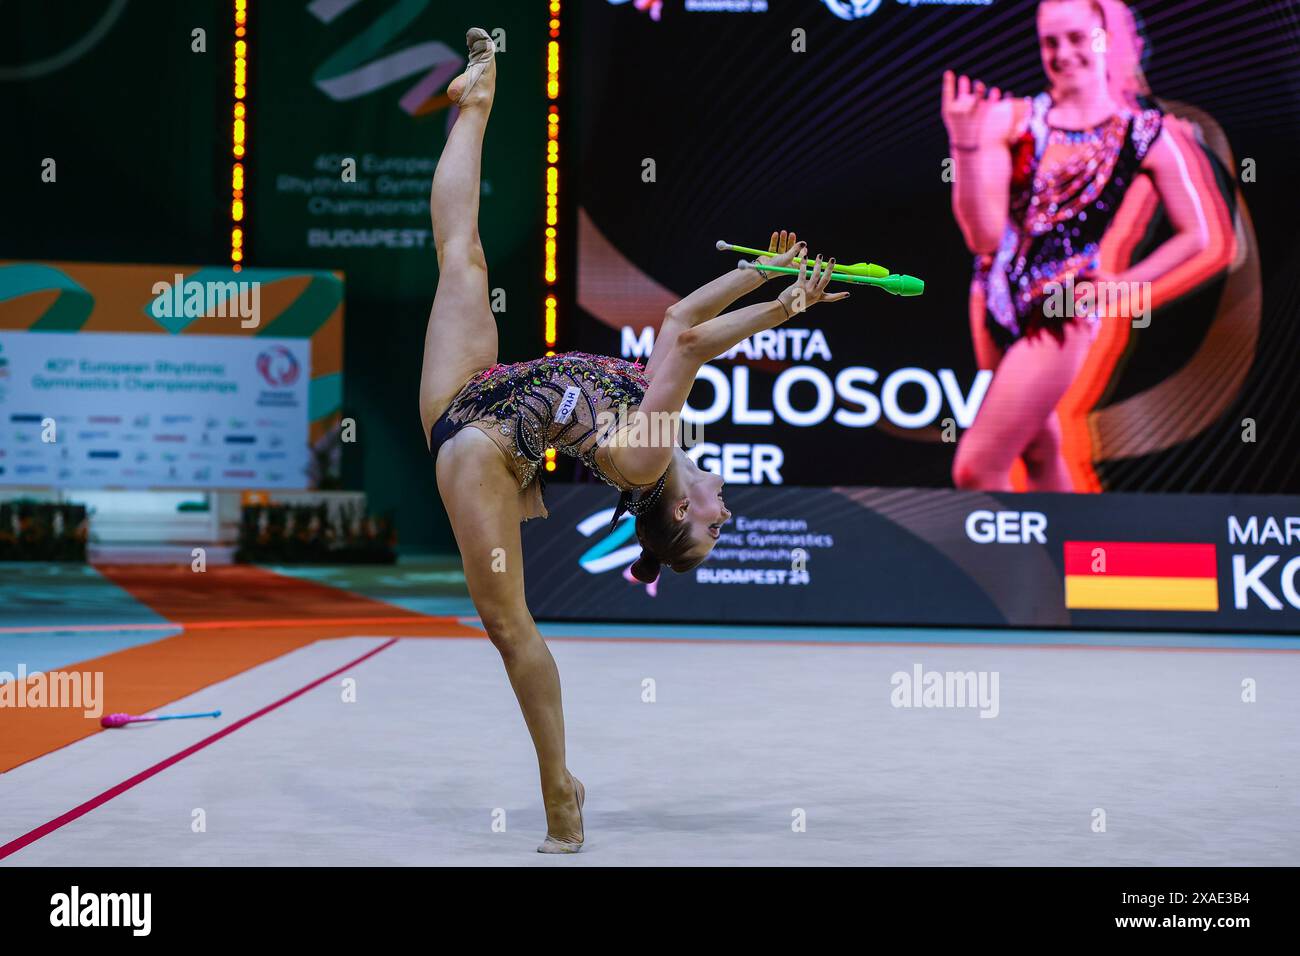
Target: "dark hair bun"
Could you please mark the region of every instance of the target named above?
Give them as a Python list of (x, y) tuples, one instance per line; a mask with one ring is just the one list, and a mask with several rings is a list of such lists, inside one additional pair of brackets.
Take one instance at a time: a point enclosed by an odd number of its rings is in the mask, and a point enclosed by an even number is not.
[(643, 548), (641, 555), (630, 569), (633, 577), (644, 583), (649, 584), (657, 580), (660, 572), (661, 562), (650, 552)]

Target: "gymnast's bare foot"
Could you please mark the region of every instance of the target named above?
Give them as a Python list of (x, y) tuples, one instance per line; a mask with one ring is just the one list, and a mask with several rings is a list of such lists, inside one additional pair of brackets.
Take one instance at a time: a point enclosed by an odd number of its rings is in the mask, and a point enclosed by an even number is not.
[(538, 848), (538, 852), (550, 854), (575, 853), (581, 850), (584, 839), (582, 815), (582, 806), (585, 801), (585, 787), (571, 774), (567, 774), (567, 786), (557, 789), (554, 793), (544, 792), (548, 827), (545, 841)]
[(464, 72), (451, 81), (447, 91), (449, 98), (463, 110), (482, 108), (485, 112), (491, 109), (495, 92), (496, 70), (494, 42), (485, 30), (475, 27), (467, 31), (468, 65)]

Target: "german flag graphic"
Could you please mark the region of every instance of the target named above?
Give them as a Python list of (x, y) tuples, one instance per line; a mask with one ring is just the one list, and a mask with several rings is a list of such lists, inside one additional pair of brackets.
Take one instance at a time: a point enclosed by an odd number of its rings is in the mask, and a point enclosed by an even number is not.
[(1218, 611), (1218, 595), (1216, 551), (1214, 544), (1123, 542), (1084, 542), (1066, 541), (1064, 547), (1065, 581), (1065, 603), (1067, 608), (1082, 609), (1181, 611)]

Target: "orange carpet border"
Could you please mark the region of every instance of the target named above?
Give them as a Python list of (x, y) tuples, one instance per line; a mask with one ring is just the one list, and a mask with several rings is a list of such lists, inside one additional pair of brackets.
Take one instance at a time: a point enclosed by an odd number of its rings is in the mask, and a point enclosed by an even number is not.
[[(97, 571), (170, 622), (185, 626), (181, 633), (72, 665), (61, 672), (103, 673), (103, 712), (144, 714), (319, 640), (361, 636), (485, 639), (483, 630), (461, 624), (454, 616), (428, 616), (336, 588), (248, 566), (214, 567), (199, 575), (187, 567), (132, 565), (97, 567)], [(101, 731), (98, 718), (86, 718), (80, 708), (0, 707), (0, 774)]]

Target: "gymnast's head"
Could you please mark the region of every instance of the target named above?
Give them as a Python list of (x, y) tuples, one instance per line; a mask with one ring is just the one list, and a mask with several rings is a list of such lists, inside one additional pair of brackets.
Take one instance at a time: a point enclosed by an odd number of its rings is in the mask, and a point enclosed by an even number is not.
[(665, 479), (664, 487), (648, 511), (636, 519), (636, 534), (642, 549), (641, 557), (632, 566), (632, 574), (639, 580), (648, 583), (656, 580), (662, 564), (681, 574), (693, 569), (707, 558), (717, 543), (721, 528), (731, 517), (722, 496), (723, 480), (717, 475), (702, 469), (681, 449), (676, 448)]
[(1133, 108), (1137, 106), (1137, 96), (1148, 93), (1141, 67), (1143, 42), (1132, 11), (1123, 0), (1040, 0), (1037, 13), (1037, 24), (1043, 68), (1057, 95), (1093, 95), (1097, 90), (1108, 91), (1116, 102)]

